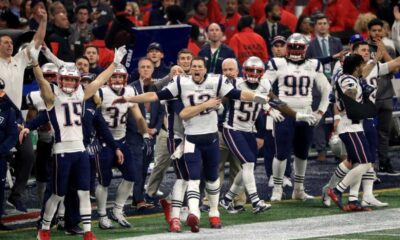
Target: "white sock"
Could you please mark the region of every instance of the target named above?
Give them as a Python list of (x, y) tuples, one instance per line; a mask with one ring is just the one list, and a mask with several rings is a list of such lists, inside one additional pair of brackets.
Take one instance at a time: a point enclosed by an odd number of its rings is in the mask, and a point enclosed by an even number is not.
[(357, 178), (357, 180), (353, 180), (355, 181), (350, 185), (350, 188), (348, 200), (351, 201), (358, 201), (358, 198), (361, 181), (361, 178)]
[(107, 215), (106, 211), (106, 207), (108, 194), (108, 187), (103, 186), (100, 184), (98, 184), (95, 192), (97, 204), (97, 210), (100, 217), (106, 216)]
[(42, 182), (37, 182), (37, 193), (38, 199), (40, 203), (41, 206), (43, 203), (44, 194), (46, 189), (46, 184), (48, 183)]
[(337, 184), (336, 189), (341, 192), (344, 192), (348, 187), (349, 186), (357, 182), (357, 181), (361, 181), (362, 175), (364, 174), (370, 169), (371, 165), (372, 164), (369, 163), (365, 164), (360, 164), (356, 166), (354, 166), (342, 180), (342, 181)]
[(118, 211), (122, 212), (124, 206), (127, 199), (128, 199), (131, 189), (133, 189), (134, 183), (135, 182), (128, 181), (123, 179), (119, 185), (117, 192), (116, 197), (114, 208), (117, 212)]
[(45, 210), (43, 215), (42, 224), (42, 229), (47, 230), (49, 230), (50, 229), (50, 225), (58, 206), (59, 202), (64, 200), (63, 199), (65, 198), (54, 194), (52, 194), (45, 204)]
[(282, 160), (278, 160), (275, 156), (273, 160), (272, 167), (273, 173), (274, 187), (282, 187), (283, 182), (283, 178), (286, 167), (286, 163), (287, 161), (286, 159), (281, 161)]
[(206, 190), (208, 194), (208, 198), (210, 206), (209, 216), (212, 217), (219, 217), (219, 213), (218, 208), (219, 202), (220, 188), (220, 184), (219, 177), (216, 181), (212, 182), (206, 181)]
[(363, 194), (366, 195), (373, 195), (373, 184), (375, 180), (375, 172), (373, 167), (372, 167), (362, 176)]
[(335, 170), (335, 171), (330, 180), (328, 184), (329, 187), (332, 188), (336, 187), (336, 186), (346, 175), (350, 170), (351, 169), (348, 169), (344, 163), (345, 162), (341, 162)]
[(58, 217), (64, 217), (65, 213), (65, 208), (64, 201), (60, 201), (58, 208), (58, 209), (57, 213)]
[(193, 214), (199, 218), (200, 220), (200, 212), (199, 208), (200, 196), (199, 186), (200, 184), (200, 180), (189, 180), (188, 183), (187, 192), (187, 196), (189, 211), (189, 213)]
[(254, 163), (246, 163), (242, 165), (243, 171), (242, 177), (243, 175), (243, 181), (245, 189), (246, 189), (250, 199), (253, 204), (253, 205), (259, 202), (260, 200), (257, 191), (255, 179), (254, 174)]
[(91, 230), (91, 210), (90, 195), (90, 191), (86, 191), (78, 190), (77, 193), (78, 191), (79, 203), (80, 201), (79, 209), (84, 232), (90, 232)]
[(304, 190), (304, 181), (307, 164), (307, 159), (301, 159), (295, 156), (294, 159), (294, 168), (295, 172), (294, 179), (294, 189), (297, 190)]
[(188, 182), (183, 179), (177, 179), (173, 187), (171, 199), (171, 219), (174, 218), (179, 218), (180, 214), (180, 212), (183, 202), (184, 197), (188, 183)]
[(224, 198), (229, 201), (233, 201), (233, 200), (237, 195), (243, 191), (244, 191), (243, 178), (243, 169), (241, 169), (237, 174), (229, 190), (226, 194)]

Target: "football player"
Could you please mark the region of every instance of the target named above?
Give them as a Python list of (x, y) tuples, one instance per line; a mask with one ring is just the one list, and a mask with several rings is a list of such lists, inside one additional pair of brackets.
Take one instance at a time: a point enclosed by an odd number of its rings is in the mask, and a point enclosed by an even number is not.
[[(232, 99), (229, 104), (230, 108), (228, 115), (224, 123), (223, 134), (224, 139), (228, 147), (241, 162), (242, 168), (236, 176), (234, 181), (229, 191), (219, 203), (226, 209), (234, 209), (232, 200), (244, 187), (249, 195), (253, 208), (253, 213), (258, 213), (269, 209), (272, 206), (269, 204), (265, 204), (263, 200), (260, 200), (257, 192), (254, 175), (254, 169), (258, 151), (255, 132), (256, 132), (255, 125), (257, 119), (262, 108), (261, 104), (252, 102)], [(233, 85), (236, 89), (243, 90), (247, 90), (262, 95), (267, 95), (272, 99), (271, 104), (293, 118), (298, 118), (297, 113), (287, 107), (287, 105), (279, 100), (271, 91), (271, 86), (268, 80), (262, 77), (265, 70), (264, 64), (260, 58), (252, 56), (243, 63), (243, 78), (239, 78), (233, 79)]]
[[(302, 34), (294, 33), (287, 39), (287, 56), (284, 58), (272, 58), (268, 63), (268, 68), (264, 76), (274, 84), (277, 80), (278, 92), (278, 97), (285, 102), (293, 109), (300, 112), (311, 113), (312, 93), (312, 88), (315, 85), (321, 93), (321, 101), (318, 107), (318, 111), (313, 113), (319, 121), (327, 109), (329, 103), (328, 98), (331, 88), (329, 83), (323, 72), (323, 66), (318, 60), (312, 59), (305, 59), (305, 54), (307, 47), (307, 41)], [(274, 132), (276, 147), (276, 156), (273, 161), (272, 170), (273, 168), (274, 186), (271, 201), (280, 201), (282, 197), (282, 190), (283, 178), (287, 159), (291, 157), (292, 149), (294, 154), (294, 189), (292, 195), (292, 199), (305, 200), (314, 198), (304, 192), (304, 181), (307, 163), (308, 151), (312, 140), (313, 128), (314, 126), (307, 123), (297, 123), (292, 117), (287, 117), (281, 122), (276, 122)]]
[(53, 167), (53, 188), (52, 194), (45, 204), (45, 211), (43, 216), (42, 227), (38, 232), (37, 239), (44, 240), (50, 239), (50, 224), (59, 202), (62, 201), (68, 187), (68, 183), (71, 179), (78, 191), (78, 195), (80, 202), (80, 211), (84, 232), (84, 239), (96, 239), (91, 230), (91, 209), (89, 193), (90, 181), (90, 163), (83, 142), (83, 138), (81, 122), (82, 105), (83, 101), (93, 96), (98, 89), (107, 81), (112, 74), (115, 68), (122, 60), (126, 53), (125, 46), (118, 48), (115, 53), (114, 62), (100, 75), (90, 84), (84, 90), (79, 83), (80, 79), (80, 73), (74, 65), (67, 65), (62, 67), (59, 71), (57, 85), (51, 84), (45, 80), (38, 63), (39, 49), (31, 48), (29, 52), (33, 63), (33, 70), (41, 91), (41, 96), (45, 104), (55, 138), (53, 149), (54, 156)]
[(123, 227), (128, 228), (132, 226), (126, 219), (123, 213), (123, 207), (134, 185), (134, 172), (133, 158), (125, 142), (126, 130), (126, 122), (128, 111), (131, 111), (137, 123), (139, 129), (145, 139), (149, 140), (149, 136), (147, 132), (147, 124), (141, 113), (137, 104), (128, 103), (112, 106), (112, 102), (117, 98), (121, 96), (127, 97), (136, 95), (135, 90), (132, 86), (127, 86), (127, 82), (128, 74), (126, 69), (123, 65), (119, 64), (116, 68), (108, 81), (108, 85), (99, 89), (99, 95), (101, 99), (101, 105), (102, 113), (114, 138), (124, 155), (124, 161), (119, 161), (115, 157), (113, 148), (102, 142), (102, 150), (97, 163), (97, 167), (99, 178), (99, 184), (96, 189), (96, 196), (98, 208), (98, 212), (100, 216), (99, 225), (100, 229), (110, 229), (113, 227), (107, 215), (106, 208), (108, 192), (108, 188), (111, 182), (112, 176), (112, 168), (116, 163), (122, 174), (123, 179), (119, 186), (117, 191), (115, 203), (110, 216), (113, 220), (119, 223)]

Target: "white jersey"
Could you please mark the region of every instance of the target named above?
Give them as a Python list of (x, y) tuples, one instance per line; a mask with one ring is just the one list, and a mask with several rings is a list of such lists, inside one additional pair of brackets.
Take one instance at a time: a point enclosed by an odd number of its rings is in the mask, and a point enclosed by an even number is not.
[(126, 86), (120, 91), (122, 91), (120, 95), (116, 94), (109, 86), (104, 86), (99, 89), (98, 93), (102, 101), (101, 108), (103, 116), (105, 120), (108, 124), (108, 126), (115, 140), (119, 140), (125, 137), (126, 133), (126, 124), (128, 111), (130, 111), (130, 108), (135, 104), (127, 102), (129, 103), (118, 104), (112, 105), (112, 102), (117, 98), (121, 96), (127, 97), (136, 95), (136, 90), (131, 86)]
[[(193, 81), (191, 76), (178, 76), (173, 79), (170, 84), (166, 87), (174, 97), (180, 97), (185, 107), (198, 105), (214, 97), (223, 97), (233, 89), (233, 86), (230, 81), (221, 75), (207, 74), (205, 80), (200, 84)], [(184, 122), (185, 132), (186, 135), (196, 135), (214, 133), (218, 131), (218, 119), (216, 110), (205, 111), (194, 117)]]
[[(381, 76), (383, 76), (389, 74), (389, 70), (388, 65), (387, 63), (382, 63), (378, 62), (373, 68), (369, 74), (366, 78), (367, 84), (376, 88), (378, 87), (377, 82), (378, 78)], [(374, 60), (370, 60), (370, 62), (372, 61)]]
[(311, 112), (312, 96), (312, 90), (314, 83), (321, 93), (321, 101), (318, 110), (325, 112), (329, 104), (329, 94), (331, 90), (330, 84), (323, 72), (323, 66), (317, 59), (309, 59), (300, 65), (292, 63), (285, 58), (272, 58), (268, 63), (268, 68), (263, 77), (269, 79), (272, 85), (277, 81), (278, 91), (278, 97), (296, 111), (305, 112)]
[[(46, 107), (44, 102), (41, 96), (40, 91), (31, 91), (26, 97), (27, 104), (33, 106), (38, 111), (46, 110)], [(51, 142), (53, 138), (53, 132), (51, 131), (49, 123), (48, 123), (43, 126), (41, 126), (38, 130), (38, 137), (40, 141), (47, 142)]]
[[(228, 113), (226, 119), (224, 123), (224, 127), (226, 128), (248, 132), (256, 132), (255, 126), (255, 122), (261, 109), (262, 109), (262, 105), (258, 103), (252, 102), (247, 102), (239, 100), (231, 100)], [(232, 81), (232, 83), (236, 89), (241, 90), (247, 90), (266, 96), (268, 95), (271, 89), (271, 84), (266, 78), (262, 78), (257, 88), (253, 90), (249, 88), (243, 78), (237, 78)]]
[(52, 89), (55, 96), (54, 104), (52, 108), (47, 110), (48, 115), (54, 134), (55, 142), (53, 151), (55, 154), (64, 153), (69, 153), (82, 151), (86, 150), (83, 143), (83, 135), (81, 122), (82, 106), (84, 98), (84, 92), (81, 85), (78, 86), (77, 90), (70, 94), (65, 93), (56, 85), (52, 84)]
[[(339, 122), (337, 129), (338, 134), (344, 133), (347, 132), (358, 132), (363, 131), (362, 120), (358, 123), (353, 123), (353, 121), (348, 118), (345, 110), (341, 104), (340, 99), (339, 100), (337, 89), (335, 92), (336, 102), (338, 109), (340, 113), (341, 119)], [(349, 89), (356, 89), (357, 91), (356, 99), (354, 99), (358, 102), (363, 102), (362, 89), (358, 79), (350, 75), (346, 74), (341, 74), (337, 79), (338, 84), (343, 93)]]

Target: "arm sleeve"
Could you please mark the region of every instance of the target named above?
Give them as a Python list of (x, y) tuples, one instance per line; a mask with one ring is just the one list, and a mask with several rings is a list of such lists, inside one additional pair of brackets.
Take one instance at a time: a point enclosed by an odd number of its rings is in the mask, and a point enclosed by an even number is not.
[[(222, 76), (218, 79), (217, 92), (220, 97), (224, 97), (225, 96), (229, 93), (234, 89), (234, 87), (230, 81), (226, 78)], [(240, 99), (240, 96), (239, 97)]]
[(93, 119), (93, 125), (95, 129), (97, 134), (103, 139), (105, 143), (115, 150), (118, 146), (113, 137), (103, 116), (100, 109), (98, 109), (97, 108), (96, 113)]
[(17, 142), (18, 136), (18, 129), (16, 121), (16, 112), (12, 109), (11, 109), (7, 120), (6, 137), (0, 145), (0, 155), (2, 155), (6, 154), (14, 147)]
[(44, 56), (45, 56), (47, 60), (53, 63), (59, 68), (64, 65), (65, 65), (65, 62), (56, 57), (50, 50), (51, 49), (47, 48), (43, 51), (42, 52)]
[(41, 125), (45, 124), (49, 121), (46, 109), (38, 112), (37, 116), (27, 123), (25, 127), (29, 129), (30, 130), (35, 130), (41, 126)]
[(163, 100), (169, 100), (174, 98), (174, 96), (170, 91), (169, 89), (164, 89), (158, 92), (156, 92), (157, 96), (160, 101)]
[(329, 56), (325, 57), (320, 57), (316, 59), (319, 60), (323, 65), (333, 62), (334, 60), (332, 56)]
[(154, 82), (154, 86), (157, 90), (158, 91), (162, 89), (164, 87), (168, 85), (168, 84), (171, 80), (170, 76), (168, 75), (167, 75), (161, 79), (155, 83)]
[(327, 109), (329, 104), (329, 95), (331, 91), (331, 86), (328, 80), (325, 75), (321, 72), (318, 72), (315, 80), (316, 86), (320, 92), (321, 94), (321, 99), (320, 103), (318, 107), (318, 110), (320, 110), (324, 112), (326, 112)]
[(241, 92), (241, 90), (233, 89), (229, 92), (225, 96), (231, 99), (233, 99), (240, 100)]
[(388, 63), (379, 63), (381, 62), (378, 63), (379, 67), (377, 65), (374, 67), (378, 67), (378, 76), (383, 76), (389, 74), (389, 70)]

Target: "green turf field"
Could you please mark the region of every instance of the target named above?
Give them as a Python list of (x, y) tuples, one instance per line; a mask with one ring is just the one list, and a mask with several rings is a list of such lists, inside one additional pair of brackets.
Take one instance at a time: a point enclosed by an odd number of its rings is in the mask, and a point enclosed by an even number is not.
[[(300, 202), (291, 200), (273, 204), (272, 209), (264, 213), (257, 215), (251, 214), (251, 206), (246, 206), (247, 211), (237, 215), (226, 214), (221, 208), (222, 222), (224, 226), (240, 224), (280, 220), (318, 216), (337, 214), (346, 214), (333, 205), (331, 208), (324, 208), (320, 202), (320, 197), (313, 201), (305, 202)], [(128, 217), (133, 226), (131, 229), (123, 229), (118, 227), (115, 229), (106, 231), (98, 229), (97, 222), (94, 222), (94, 231), (98, 239), (112, 239), (167, 232), (167, 227), (163, 214), (155, 214), (137, 217)], [(400, 233), (400, 229), (395, 230), (381, 231), (378, 232), (327, 237), (318, 239), (399, 239), (399, 236), (392, 238)], [(0, 239), (20, 240), (32, 239), (36, 237), (36, 230), (33, 228), (16, 230), (9, 233), (0, 233)], [(377, 192), (381, 201), (389, 202), (391, 208), (400, 208), (400, 188), (396, 189), (382, 190)], [(63, 233), (53, 229), (52, 234), (53, 239), (81, 239), (81, 237), (73, 236), (75, 237), (67, 236)], [(201, 227), (205, 228), (208, 227), (208, 222), (207, 215), (203, 213)], [(184, 226), (182, 231), (189, 231), (188, 227)]]

